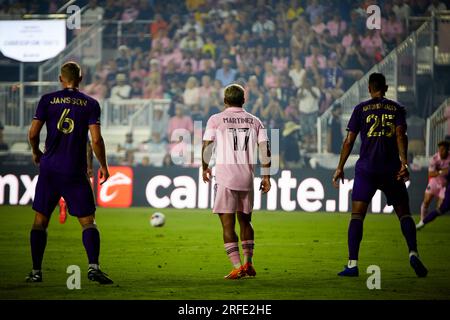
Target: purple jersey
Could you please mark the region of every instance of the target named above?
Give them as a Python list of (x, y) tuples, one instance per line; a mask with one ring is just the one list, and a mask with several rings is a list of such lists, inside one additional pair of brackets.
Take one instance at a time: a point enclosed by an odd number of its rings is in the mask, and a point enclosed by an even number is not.
[(76, 175), (85, 175), (87, 171), (87, 164), (86, 147), (88, 139), (88, 130), (89, 125), (100, 124), (100, 107), (98, 102), (94, 99), (74, 89), (64, 89), (59, 91), (47, 94), (42, 97), (38, 105), (34, 118), (46, 122), (47, 136), (45, 143), (45, 150), (40, 163), (40, 169), (69, 176)]
[(360, 157), (355, 168), (368, 172), (381, 172), (392, 173), (398, 171), (401, 163), (399, 157), (399, 153), (396, 138), (396, 126), (402, 126), (407, 127), (405, 116), (405, 108), (396, 102), (385, 98), (374, 98), (361, 103), (354, 108), (352, 115), (347, 126), (347, 130), (356, 133), (360, 133), (361, 140)]

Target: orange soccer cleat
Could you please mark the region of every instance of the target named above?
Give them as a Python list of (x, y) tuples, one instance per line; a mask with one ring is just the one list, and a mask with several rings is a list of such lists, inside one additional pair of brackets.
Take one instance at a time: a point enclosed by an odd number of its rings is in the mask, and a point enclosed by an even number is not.
[(67, 208), (65, 200), (62, 197), (59, 201), (60, 212), (59, 213), (59, 220), (60, 224), (64, 224), (66, 222), (67, 216)]
[(247, 262), (241, 268), (244, 274), (245, 275), (253, 277), (256, 276), (256, 271), (252, 264), (253, 263)]
[(241, 267), (237, 269), (233, 269), (229, 274), (224, 277), (226, 279), (228, 279), (232, 280), (239, 279), (245, 276), (245, 271), (244, 273), (243, 268), (241, 265)]

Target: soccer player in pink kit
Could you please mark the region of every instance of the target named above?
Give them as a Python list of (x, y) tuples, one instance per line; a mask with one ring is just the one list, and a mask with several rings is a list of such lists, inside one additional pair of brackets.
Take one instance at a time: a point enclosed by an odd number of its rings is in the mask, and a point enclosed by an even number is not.
[(440, 206), (444, 198), (447, 184), (446, 175), (447, 177), (450, 160), (450, 153), (449, 155), (450, 143), (447, 141), (442, 141), (438, 143), (438, 151), (431, 159), (429, 165), (429, 182), (427, 186), (421, 208), (420, 222), (416, 226), (417, 229), (421, 229), (424, 225), (423, 221), (428, 213), (428, 208), (433, 198), (437, 198), (437, 203), (436, 207)]
[[(236, 83), (225, 87), (224, 98), (225, 109), (221, 112), (210, 117), (208, 121), (203, 139), (203, 150), (202, 155), (203, 181), (208, 183), (211, 179), (211, 169), (209, 165), (214, 145), (215, 151), (215, 164), (216, 168), (215, 175), (216, 183), (214, 187), (215, 193), (213, 212), (219, 215), (222, 225), (225, 250), (233, 266), (233, 270), (224, 279), (237, 279), (247, 276), (255, 276), (256, 272), (253, 266), (254, 231), (251, 222), (254, 190), (253, 186), (255, 155), (258, 147), (262, 178), (260, 189), (264, 194), (270, 190), (270, 150), (268, 137), (263, 125), (259, 119), (243, 109), (245, 89)], [(241, 264), (238, 241), (238, 237), (235, 231), (236, 215), (240, 226), (240, 235), (244, 258), (244, 265)]]

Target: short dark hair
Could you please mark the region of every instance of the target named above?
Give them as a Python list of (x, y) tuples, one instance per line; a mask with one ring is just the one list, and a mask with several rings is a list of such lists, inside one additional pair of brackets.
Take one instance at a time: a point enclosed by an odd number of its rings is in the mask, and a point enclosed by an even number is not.
[(376, 92), (379, 91), (386, 91), (386, 81), (385, 76), (381, 73), (372, 73), (369, 77), (369, 86), (372, 90)]
[(241, 107), (244, 104), (245, 100), (245, 96), (244, 98), (245, 91), (243, 87), (240, 85), (235, 83), (229, 85), (225, 88), (224, 95), (224, 103), (231, 106), (237, 106)]
[(450, 149), (450, 142), (445, 140), (442, 140), (444, 141), (440, 141), (438, 144), (438, 147), (444, 146), (447, 150)]
[(77, 63), (73, 61), (69, 61), (65, 63), (64, 63), (61, 68), (61, 75), (66, 81), (73, 82), (77, 84), (81, 81), (82, 74), (81, 72), (81, 68), (78, 63)]

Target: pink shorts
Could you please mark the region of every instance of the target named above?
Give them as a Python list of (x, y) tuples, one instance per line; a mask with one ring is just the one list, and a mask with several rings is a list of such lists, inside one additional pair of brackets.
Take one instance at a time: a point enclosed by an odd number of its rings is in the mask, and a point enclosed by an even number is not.
[(254, 195), (253, 190), (243, 191), (236, 190), (232, 190), (220, 185), (215, 184), (214, 188), (215, 192), (215, 195), (213, 211), (215, 213), (231, 213), (242, 212), (248, 214), (252, 212), (253, 208), (253, 199)]
[(435, 197), (437, 197), (444, 200), (446, 187), (441, 184), (437, 179), (432, 179), (434, 178), (430, 179), (425, 192), (431, 194)]

